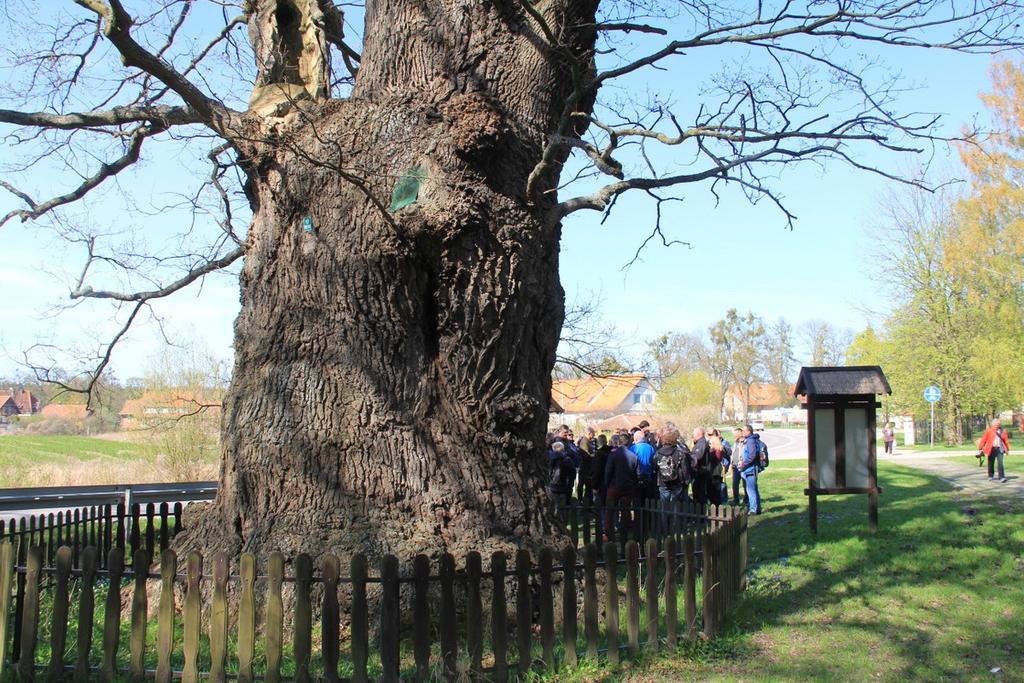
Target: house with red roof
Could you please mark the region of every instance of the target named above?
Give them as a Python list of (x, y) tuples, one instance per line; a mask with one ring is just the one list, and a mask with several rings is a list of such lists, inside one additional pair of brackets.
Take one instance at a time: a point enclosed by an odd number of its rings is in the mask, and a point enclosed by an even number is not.
[[(795, 385), (790, 385), (784, 394), (778, 385), (767, 383), (754, 383), (749, 386), (749, 394), (746, 386), (739, 384), (731, 384), (726, 391), (723, 408), (726, 418), (741, 419), (747, 414), (781, 407), (793, 402)], [(743, 409), (746, 402), (746, 411)]]
[(64, 420), (69, 422), (78, 421), (83, 421), (91, 416), (92, 411), (88, 411), (86, 404), (66, 404), (52, 403), (43, 407), (39, 414), (44, 418)]
[(29, 391), (23, 388), (18, 390), (11, 388), (5, 391), (0, 391), (0, 417), (9, 417), (17, 415), (31, 415), (36, 413), (39, 409), (40, 400)]
[(625, 416), (619, 421), (630, 422), (634, 417), (638, 422), (652, 411), (657, 392), (647, 376), (642, 374), (629, 374), (554, 380), (552, 384), (552, 404), (562, 408), (561, 414), (552, 414), (552, 422), (563, 422), (570, 424), (578, 421), (588, 423), (617, 416)]
[(148, 428), (186, 417), (199, 416), (216, 421), (220, 419), (221, 401), (208, 398), (194, 391), (183, 389), (173, 390), (148, 391), (138, 398), (126, 400), (119, 411), (121, 429), (131, 429)]

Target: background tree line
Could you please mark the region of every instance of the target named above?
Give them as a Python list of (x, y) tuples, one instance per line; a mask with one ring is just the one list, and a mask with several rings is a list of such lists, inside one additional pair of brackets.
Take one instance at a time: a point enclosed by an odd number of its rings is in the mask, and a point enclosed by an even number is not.
[(783, 317), (769, 322), (753, 312), (742, 313), (731, 307), (723, 317), (708, 327), (688, 332), (670, 332), (648, 343), (650, 373), (659, 385), (658, 409), (675, 414), (697, 413), (697, 423), (720, 419), (730, 385), (736, 387), (743, 405), (742, 416), (748, 415), (752, 386), (765, 383), (774, 385), (784, 407), (797, 403), (789, 392), (801, 365), (838, 365), (843, 363), (852, 332), (821, 320), (810, 320), (796, 327)]
[(1006, 410), (1018, 410), (1024, 402), (1024, 171), (1024, 73), (1020, 63), (1003, 61), (992, 68), (992, 91), (981, 96), (993, 118), (996, 132), (975, 144), (960, 144), (959, 156), (967, 175), (967, 182), (931, 195), (911, 188), (885, 198), (878, 232), (880, 249), (871, 267), (881, 275), (897, 304), (890, 313), (857, 334), (847, 353), (849, 362), (879, 364), (885, 369), (894, 393), (884, 404), (889, 412), (929, 413), (921, 392), (932, 383), (942, 389), (942, 399), (935, 408), (946, 442), (962, 443), (971, 438), (964, 424), (968, 416), (992, 416)]

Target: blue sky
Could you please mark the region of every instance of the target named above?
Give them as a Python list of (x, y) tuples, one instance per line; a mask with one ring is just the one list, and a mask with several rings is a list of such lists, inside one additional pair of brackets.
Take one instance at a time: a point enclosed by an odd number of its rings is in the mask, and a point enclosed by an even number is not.
[[(687, 187), (679, 193), (685, 201), (663, 205), (663, 226), (667, 237), (688, 242), (690, 246), (661, 247), (653, 241), (629, 270), (623, 270), (654, 224), (654, 205), (640, 195), (624, 197), (603, 225), (597, 212), (577, 212), (564, 222), (560, 272), (568, 299), (593, 291), (601, 297), (607, 315), (631, 342), (626, 350), (638, 355), (645, 341), (668, 331), (691, 331), (709, 326), (730, 307), (752, 311), (769, 320), (783, 316), (796, 326), (816, 318), (857, 331), (892, 307), (877, 277), (884, 264), (870, 259), (877, 249), (869, 228), (878, 220), (877, 202), (886, 185), (881, 179), (833, 162), (823, 168), (807, 165), (785, 171), (774, 185), (798, 220), (790, 231), (783, 216), (765, 200), (753, 207), (738, 193), (726, 193), (717, 207), (706, 186)], [(33, 224), (10, 223), (0, 230), (0, 282), (6, 283), (0, 301), (0, 375), (12, 373), (23, 349), (38, 340), (89, 342), (110, 332), (106, 307), (89, 303), (51, 319), (43, 314), (55, 304), (66, 302), (68, 286), (82, 265), (76, 252)], [(212, 355), (230, 356), (232, 324), (238, 309), (237, 283), (229, 276), (219, 276), (156, 305), (164, 327), (149, 324), (134, 330), (115, 356), (113, 367), (121, 379), (141, 375), (162, 350), (164, 335), (189, 344), (198, 338)], [(988, 57), (904, 50), (897, 55), (904, 74), (924, 87), (904, 96), (913, 109), (944, 114), (947, 134), (979, 115), (978, 92), (987, 89)], [(675, 92), (679, 98), (691, 98), (700, 81), (687, 82), (684, 77), (715, 66), (722, 53), (680, 57), (669, 72), (645, 71), (626, 86), (638, 91)], [(107, 205), (99, 198), (90, 205), (88, 219), (100, 225), (164, 223), (170, 218), (125, 214), (112, 194)], [(134, 182), (145, 191), (162, 192), (190, 161), (181, 156), (143, 170)], [(21, 180), (46, 197), (67, 186), (54, 183), (52, 169), (28, 171)], [(954, 166), (956, 157), (941, 150), (933, 162), (940, 167)], [(1, 196), (0, 212), (13, 206), (9, 196)], [(168, 240), (167, 249), (175, 248), (173, 237), (155, 238)]]
[[(878, 241), (879, 203), (893, 183), (835, 161), (824, 167), (808, 164), (789, 167), (773, 185), (797, 219), (789, 230), (784, 216), (766, 200), (753, 206), (739, 193), (724, 196), (717, 205), (705, 186), (686, 187), (683, 202), (664, 203), (662, 223), (667, 239), (688, 242), (665, 249), (655, 237), (634, 266), (622, 271), (654, 224), (654, 203), (639, 195), (622, 201), (603, 226), (597, 213), (581, 212), (570, 216), (564, 227), (560, 270), (568, 298), (580, 291), (597, 291), (618, 328), (634, 343), (626, 349), (641, 354), (645, 341), (671, 331), (691, 332), (709, 327), (730, 308), (751, 311), (770, 321), (783, 316), (796, 327), (815, 318), (855, 332), (872, 323), (878, 328), (894, 304), (879, 276), (887, 264), (877, 256), (890, 248)], [(989, 88), (987, 73), (990, 57), (934, 51), (891, 50), (885, 55), (916, 88), (900, 97), (903, 108), (943, 115), (942, 132), (956, 134), (964, 123), (986, 118), (977, 95)], [(939, 176), (957, 172), (958, 161), (953, 150), (941, 146), (926, 157)], [(891, 169), (909, 169), (924, 161), (911, 156), (901, 160), (876, 155), (865, 157)], [(673, 74), (656, 73), (650, 87), (672, 87)]]

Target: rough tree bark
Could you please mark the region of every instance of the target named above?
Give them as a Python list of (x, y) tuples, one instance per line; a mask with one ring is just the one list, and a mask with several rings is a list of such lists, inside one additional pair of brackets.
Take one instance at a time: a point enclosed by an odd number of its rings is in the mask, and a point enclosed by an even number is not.
[[(367, 3), (363, 53), (353, 93), (347, 100), (326, 100), (321, 57), (325, 52), (315, 1), (262, 1), (250, 31), (262, 72), (248, 113), (232, 132), (250, 179), (247, 191), (254, 213), (241, 280), (242, 310), (235, 328), (235, 370), (224, 408), (221, 489), (215, 503), (190, 515), (181, 546), (246, 551), (395, 553), (400, 556), (554, 544), (561, 539), (545, 491), (546, 469), (540, 447), (548, 412), (551, 367), (564, 311), (558, 275), (559, 221), (553, 217), (554, 193), (527, 196), (528, 179), (541, 158), (547, 136), (559, 126), (574, 80), (572, 70), (590, 65), (596, 2), (552, 2), (542, 9), (546, 25), (563, 31), (560, 48), (550, 48), (538, 23), (515, 2), (480, 3), (392, 1)], [(407, 185), (422, 177), (415, 203), (395, 211), (388, 207), (390, 192), (404, 178)], [(559, 163), (555, 163), (536, 186), (553, 188)]]

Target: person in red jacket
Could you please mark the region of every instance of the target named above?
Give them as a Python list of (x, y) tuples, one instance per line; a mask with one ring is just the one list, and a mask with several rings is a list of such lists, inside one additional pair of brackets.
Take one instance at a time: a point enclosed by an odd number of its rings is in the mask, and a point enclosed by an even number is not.
[(1006, 482), (1004, 467), (1004, 455), (1009, 452), (1009, 441), (1006, 431), (1001, 428), (999, 419), (993, 419), (989, 428), (983, 434), (978, 444), (979, 449), (987, 457), (989, 481), (994, 479), (994, 463), (998, 460), (998, 473), (1000, 482)]

